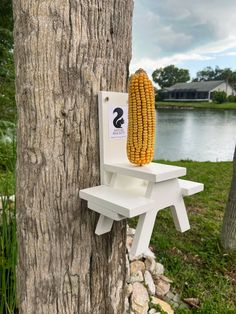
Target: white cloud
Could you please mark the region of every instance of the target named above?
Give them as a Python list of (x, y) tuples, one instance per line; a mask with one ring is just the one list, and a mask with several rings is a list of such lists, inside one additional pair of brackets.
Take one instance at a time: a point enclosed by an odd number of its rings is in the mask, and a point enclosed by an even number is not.
[(236, 56), (236, 51), (232, 52), (229, 52), (224, 55), (231, 56)]
[(191, 53), (187, 54), (178, 54), (168, 57), (164, 57), (159, 59), (143, 58), (137, 60), (133, 59), (130, 68), (131, 73), (135, 72), (138, 68), (143, 68), (147, 71), (150, 76), (153, 71), (153, 70), (160, 67), (164, 67), (171, 64), (175, 64), (176, 65), (184, 61), (197, 60), (210, 60), (214, 57), (206, 56), (194, 53)]
[(184, 0), (167, 0), (163, 1), (145, 0), (135, 0), (135, 6), (133, 31), (134, 35), (133, 46), (133, 59), (131, 65), (131, 71), (140, 67), (144, 67), (150, 74), (155, 68), (172, 64), (176, 64), (194, 60), (199, 61), (212, 60), (221, 54), (231, 56), (236, 55), (236, 53), (226, 51), (236, 49), (236, 22), (235, 15), (232, 13), (236, 11), (236, 0), (224, 0), (224, 3), (220, 0), (200, 0), (196, 1)]

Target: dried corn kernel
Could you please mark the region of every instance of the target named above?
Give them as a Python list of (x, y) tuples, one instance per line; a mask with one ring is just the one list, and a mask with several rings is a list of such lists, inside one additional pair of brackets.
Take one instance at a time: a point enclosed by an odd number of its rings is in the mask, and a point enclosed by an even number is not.
[(154, 89), (152, 83), (149, 79), (145, 71), (140, 69), (134, 73), (131, 77), (129, 83), (129, 99), (128, 101), (129, 105), (128, 116), (129, 120), (128, 125), (127, 154), (128, 158), (130, 162), (141, 166), (142, 165), (147, 164), (151, 162), (154, 156), (155, 130), (155, 120), (156, 116), (155, 111), (155, 106)]

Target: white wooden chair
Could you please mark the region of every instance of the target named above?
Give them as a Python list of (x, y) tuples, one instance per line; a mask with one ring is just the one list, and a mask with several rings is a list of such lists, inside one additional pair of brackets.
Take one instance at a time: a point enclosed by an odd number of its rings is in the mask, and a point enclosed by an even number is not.
[[(183, 232), (190, 228), (189, 222), (184, 202), (182, 197), (195, 194), (203, 190), (203, 184), (195, 182), (179, 179), (177, 178), (186, 175), (186, 168), (154, 163), (140, 167), (133, 165), (128, 161), (126, 153), (127, 121), (128, 123), (127, 111), (128, 95), (124, 93), (108, 92), (99, 92), (99, 121), (101, 185), (80, 190), (80, 197), (88, 201), (88, 208), (99, 213), (100, 217), (95, 232), (97, 235), (101, 235), (111, 230), (113, 222), (132, 217), (139, 216), (139, 219), (134, 239), (130, 253), (131, 256), (135, 256), (148, 253), (148, 248), (157, 213), (158, 211), (170, 206), (176, 229)], [(117, 125), (112, 123), (120, 120), (121, 123)], [(123, 112), (122, 116), (118, 115)]]

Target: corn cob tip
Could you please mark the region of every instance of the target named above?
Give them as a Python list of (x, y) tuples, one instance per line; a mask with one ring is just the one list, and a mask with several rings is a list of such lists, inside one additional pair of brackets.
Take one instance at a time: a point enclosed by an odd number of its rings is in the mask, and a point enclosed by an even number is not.
[(146, 71), (141, 68), (139, 69), (134, 73), (136, 74), (145, 73), (146, 75)]

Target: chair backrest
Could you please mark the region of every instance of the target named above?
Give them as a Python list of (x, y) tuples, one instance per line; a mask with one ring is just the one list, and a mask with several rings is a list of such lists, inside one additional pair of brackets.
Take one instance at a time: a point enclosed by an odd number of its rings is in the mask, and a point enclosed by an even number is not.
[(104, 177), (104, 164), (128, 162), (126, 151), (127, 130), (128, 122), (128, 94), (126, 93), (110, 92), (102, 91), (98, 93), (99, 116), (99, 133), (100, 155), (101, 183), (104, 184), (104, 179), (106, 181)]
[[(128, 120), (128, 94), (126, 93), (100, 91), (98, 95), (99, 115), (99, 133), (100, 155), (100, 162), (101, 184), (110, 184), (112, 174), (104, 170), (104, 164), (130, 163), (127, 157), (126, 148)], [(147, 184), (145, 180), (118, 174), (114, 183), (116, 188), (128, 190), (132, 190), (140, 195), (145, 195)]]

